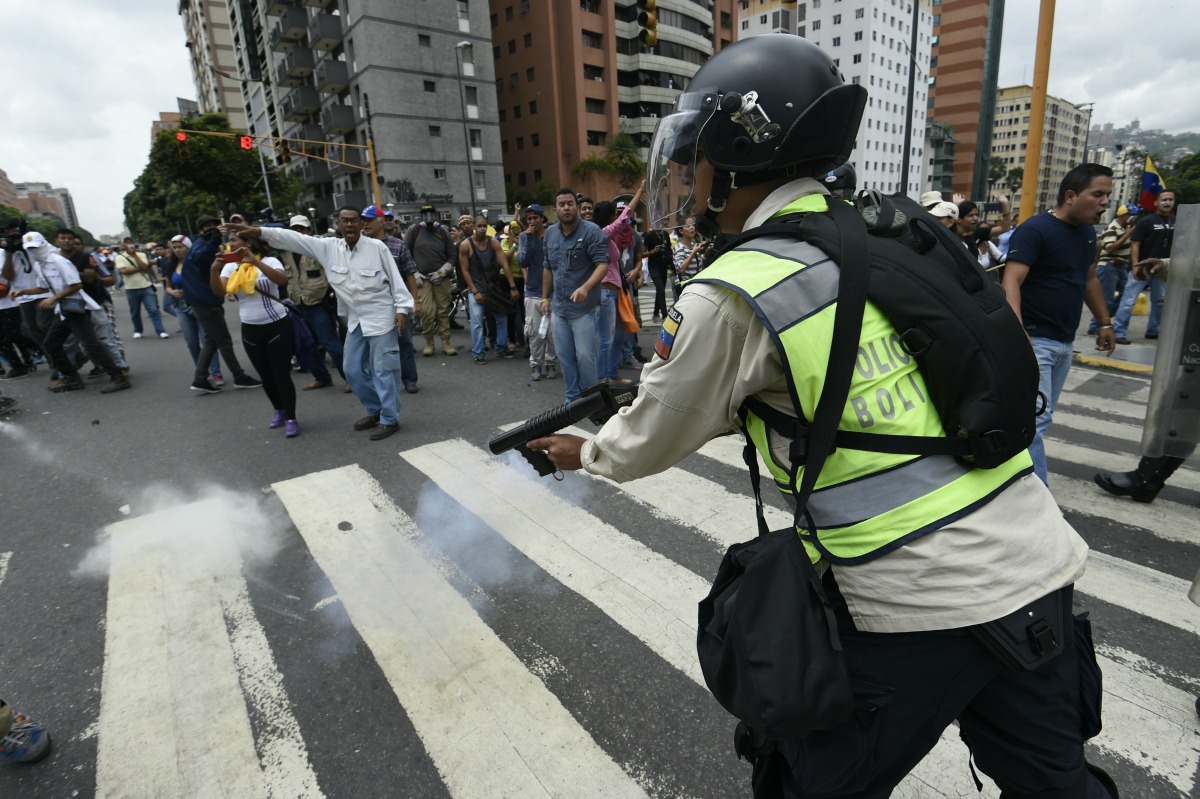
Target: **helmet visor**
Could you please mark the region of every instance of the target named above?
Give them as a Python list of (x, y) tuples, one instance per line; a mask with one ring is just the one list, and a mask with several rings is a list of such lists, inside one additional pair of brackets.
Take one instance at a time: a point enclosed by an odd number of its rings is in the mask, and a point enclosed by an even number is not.
[(650, 228), (661, 229), (677, 226), (689, 212), (695, 201), (693, 190), (698, 148), (704, 128), (716, 110), (714, 95), (680, 95), (677, 101), (677, 110), (660, 121), (656, 129), (649, 156), (647, 201)]

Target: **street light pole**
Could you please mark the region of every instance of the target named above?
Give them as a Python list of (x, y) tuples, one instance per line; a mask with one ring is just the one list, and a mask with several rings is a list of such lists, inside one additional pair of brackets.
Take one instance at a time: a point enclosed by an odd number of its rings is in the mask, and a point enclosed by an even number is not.
[(474, 214), (475, 202), (473, 180), (473, 163), (471, 155), (471, 146), (467, 118), (467, 109), (465, 99), (465, 87), (462, 63), (462, 50), (472, 47), (472, 43), (464, 40), (455, 44), (456, 66), (459, 82), (460, 102), (466, 154), (468, 195), (468, 212)]

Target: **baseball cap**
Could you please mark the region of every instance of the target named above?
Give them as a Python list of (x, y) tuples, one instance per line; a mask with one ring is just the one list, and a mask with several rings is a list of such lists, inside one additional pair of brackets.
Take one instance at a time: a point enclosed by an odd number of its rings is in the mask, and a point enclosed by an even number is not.
[(192, 242), (190, 238), (184, 235), (180, 234), (175, 236), (170, 239), (170, 243), (182, 243), (185, 247), (189, 248), (192, 246)]
[(206, 224), (219, 224), (220, 220), (216, 217), (209, 215), (202, 215), (197, 218), (196, 224), (198, 229), (202, 229)]
[(1130, 214), (1135, 215), (1139, 213), (1141, 209), (1137, 206), (1130, 206), (1126, 204), (1121, 204), (1117, 210), (1117, 216), (1122, 216)]
[(928, 209), (931, 206), (944, 201), (941, 192), (931, 190), (921, 194), (919, 202), (921, 206)]
[(525, 215), (535, 214), (545, 219), (546, 217), (543, 207), (539, 204), (533, 203), (525, 208)]
[(229, 219), (232, 223), (235, 219), (240, 220), (244, 223), (246, 220), (245, 216), (239, 212), (235, 212), (229, 215)]
[(956, 220), (959, 218), (958, 208), (952, 203), (944, 201), (939, 201), (928, 210), (932, 215), (939, 218), (950, 218)]
[(394, 211), (387, 207), (384, 211), (385, 218), (394, 218), (395, 216)]
[(48, 246), (50, 245), (41, 232), (31, 231), (24, 234), (22, 241), (23, 247), (27, 249)]
[(289, 221), (289, 227), (295, 227), (300, 226), (312, 229), (312, 225), (307, 216), (301, 215), (293, 215)]
[(419, 213), (423, 214), (428, 213), (436, 213), (436, 208), (431, 204), (425, 204), (420, 207)]
[(365, 219), (370, 219), (372, 220), (383, 217), (383, 211), (377, 205), (370, 205), (362, 211), (361, 216)]

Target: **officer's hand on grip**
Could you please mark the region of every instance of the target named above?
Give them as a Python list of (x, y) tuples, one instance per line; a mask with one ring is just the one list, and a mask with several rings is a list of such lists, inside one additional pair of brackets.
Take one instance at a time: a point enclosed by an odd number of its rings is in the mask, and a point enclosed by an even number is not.
[(536, 439), (529, 441), (527, 445), (530, 449), (544, 451), (555, 467), (561, 470), (578, 470), (582, 468), (580, 452), (585, 439), (578, 436), (566, 434), (560, 434)]

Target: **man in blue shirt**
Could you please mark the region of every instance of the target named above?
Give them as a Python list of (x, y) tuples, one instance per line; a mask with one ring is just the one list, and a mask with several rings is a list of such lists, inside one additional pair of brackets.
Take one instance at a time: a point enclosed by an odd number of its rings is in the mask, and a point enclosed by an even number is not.
[(608, 269), (608, 240), (602, 230), (592, 222), (581, 219), (573, 190), (563, 187), (555, 196), (555, 206), (558, 222), (550, 227), (544, 236), (545, 254), (541, 308), (543, 313), (550, 312), (552, 329), (558, 359), (565, 384), (565, 396), (568, 401), (578, 398), (583, 390), (597, 382), (597, 346), (596, 339), (600, 297), (598, 288)]
[(1111, 355), (1115, 347), (1115, 335), (1096, 270), (1096, 233), (1092, 226), (1100, 221), (1112, 191), (1112, 170), (1090, 162), (1071, 169), (1061, 182), (1054, 210), (1029, 218), (1013, 232), (1003, 282), (1006, 297), (1029, 335), (1040, 369), (1039, 391), (1046, 399), (1046, 408), (1036, 419), (1036, 436), (1029, 449), (1038, 477), (1049, 484), (1043, 438), (1072, 362), (1073, 344), (1085, 302), (1099, 322), (1096, 347)]

